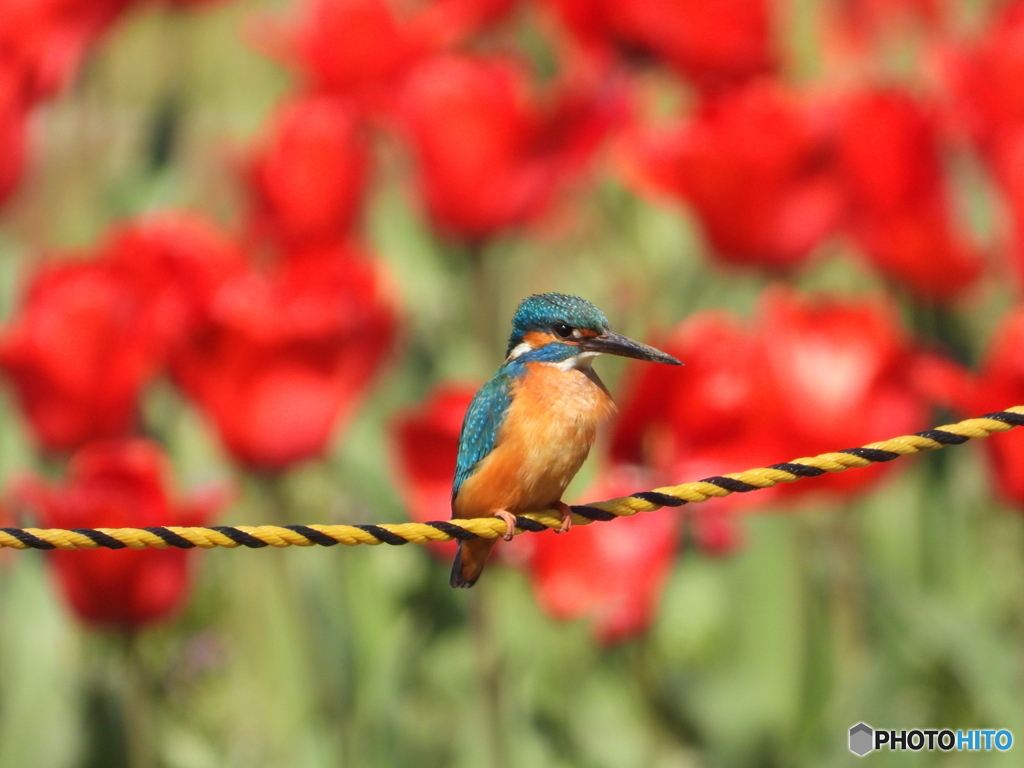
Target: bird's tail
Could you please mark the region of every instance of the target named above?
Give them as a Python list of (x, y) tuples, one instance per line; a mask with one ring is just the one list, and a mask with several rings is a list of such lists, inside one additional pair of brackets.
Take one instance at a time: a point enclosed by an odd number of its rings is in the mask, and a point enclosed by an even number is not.
[(495, 544), (497, 539), (475, 539), (467, 541), (460, 541), (454, 561), (450, 579), (450, 587), (455, 588), (469, 588), (473, 586), (481, 574), (487, 559)]

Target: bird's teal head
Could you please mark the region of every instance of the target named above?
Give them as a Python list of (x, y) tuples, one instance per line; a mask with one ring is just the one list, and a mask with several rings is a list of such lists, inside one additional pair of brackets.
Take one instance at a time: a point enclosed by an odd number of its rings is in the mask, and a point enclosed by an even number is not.
[(681, 364), (677, 359), (649, 346), (612, 332), (606, 317), (598, 307), (580, 297), (556, 293), (532, 295), (522, 301), (518, 307), (512, 321), (513, 328), (507, 351), (508, 358), (528, 362), (532, 361), (557, 363), (573, 359), (584, 360), (604, 353), (675, 365)]

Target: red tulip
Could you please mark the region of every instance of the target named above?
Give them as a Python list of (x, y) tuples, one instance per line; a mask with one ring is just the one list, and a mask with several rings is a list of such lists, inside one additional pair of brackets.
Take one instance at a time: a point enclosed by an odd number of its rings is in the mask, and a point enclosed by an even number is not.
[(620, 101), (606, 94), (598, 95), (566, 88), (553, 95), (551, 102), (542, 105), (529, 91), (527, 73), (513, 61), (443, 57), (421, 66), (410, 79), (401, 104), (401, 119), (418, 161), (419, 183), (427, 210), (437, 227), (446, 234), (478, 242), (498, 234), (503, 230), (528, 224), (548, 209), (561, 188), (582, 170), (593, 155), (619, 109)]
[(627, 143), (627, 173), (638, 186), (688, 203), (695, 211), (715, 256), (727, 262), (784, 271), (799, 264), (835, 229), (841, 209), (841, 191), (830, 160), (828, 136), (812, 114), (811, 108), (773, 83), (759, 82), (706, 105), (692, 120), (664, 131), (639, 131)]
[(48, 451), (72, 450), (93, 439), (126, 435), (134, 427), (139, 391), (161, 368), (165, 345), (145, 297), (109, 262), (81, 262), (54, 263), (41, 269), (32, 280), (19, 315), (0, 335), (0, 365), (12, 382), (37, 442)]
[[(529, 563), (529, 571), (538, 602), (547, 613), (556, 619), (565, 620), (587, 617), (592, 620), (596, 637), (602, 643), (613, 644), (644, 634), (655, 617), (661, 592), (674, 559), (677, 545), (680, 515), (676, 510), (666, 509), (608, 522), (574, 527), (568, 534), (558, 535), (551, 531), (533, 535), (534, 551)], [(647, 487), (644, 480), (624, 470), (609, 472), (600, 488), (587, 494), (587, 500), (615, 497)]]
[[(765, 379), (763, 358), (756, 335), (722, 311), (698, 313), (679, 326), (669, 339), (657, 342), (658, 347), (684, 361), (685, 369), (671, 369), (661, 366), (644, 366), (626, 388), (610, 446), (612, 462), (652, 467), (659, 485), (675, 484), (788, 460), (790, 447), (781, 443)], [(770, 503), (780, 491), (769, 489), (707, 502), (731, 511)]]
[[(14, 70), (23, 78), (33, 99), (49, 98), (68, 86), (78, 74), (85, 56), (127, 9), (138, 4), (137, 0), (0, 0), (0, 69)], [(163, 0), (170, 5), (193, 6), (209, 4), (215, 0)]]
[(770, 292), (763, 298), (758, 325), (759, 344), (773, 382), (772, 403), (788, 424), (789, 438), (808, 445), (817, 441), (825, 451), (830, 446), (853, 446), (889, 431), (912, 430), (923, 418), (921, 407), (906, 383), (905, 365), (911, 350), (894, 306), (879, 299), (843, 300), (831, 297), (805, 298), (785, 289)]
[(620, 410), (610, 447), (613, 461), (630, 464), (652, 464), (670, 479), (676, 477), (676, 468), (651, 459), (694, 453), (703, 456), (737, 444), (750, 444), (759, 414), (764, 413), (762, 387), (758, 385), (755, 368), (758, 354), (751, 333), (722, 311), (693, 314), (669, 339), (657, 342), (660, 348), (684, 361), (685, 369), (662, 366), (643, 366), (621, 399)]
[(693, 541), (701, 552), (712, 557), (725, 557), (735, 554), (743, 545), (743, 530), (736, 515), (723, 504), (714, 500), (700, 508), (699, 512), (691, 512), (692, 532)]
[(916, 27), (924, 27), (928, 31), (935, 31), (943, 20), (939, 0), (845, 0), (835, 6), (839, 31), (846, 43), (856, 49), (858, 53), (873, 54), (868, 45), (877, 38), (884, 41), (912, 30)]
[[(649, 464), (675, 483), (787, 461), (794, 458), (851, 447), (922, 429), (926, 420), (925, 402), (913, 378), (916, 355), (900, 329), (893, 309), (876, 301), (826, 299), (808, 300), (782, 290), (768, 293), (750, 331), (721, 313), (702, 313), (687, 320), (661, 348), (687, 362), (684, 369), (666, 374), (653, 367), (641, 372), (624, 401), (612, 444), (613, 460)], [(869, 487), (885, 469), (881, 466), (796, 483), (736, 498), (735, 504), (763, 505), (785, 495), (827, 492), (846, 495)]]
[(430, 42), (435, 49), (448, 48), (468, 40), (473, 35), (500, 22), (514, 10), (521, 0), (434, 0), (422, 8), (409, 22), (414, 31), (424, 39)]
[(21, 80), (12, 69), (5, 69), (0, 63), (0, 204), (8, 197), (18, 183), (23, 169), (25, 157), (25, 127), (28, 109), (27, 97)]
[(225, 446), (237, 460), (259, 470), (282, 470), (293, 463), (322, 456), (332, 435), (350, 415), (392, 346), (396, 319), (376, 266), (360, 253), (348, 248), (304, 255), (267, 274), (250, 273), (232, 280), (219, 292), (206, 325), (173, 360), (173, 371), (184, 392), (200, 407), (216, 427)]
[(190, 213), (166, 212), (123, 222), (112, 229), (101, 246), (101, 255), (142, 296), (159, 332), (169, 347), (180, 346), (206, 320), (211, 303), (223, 284), (247, 268), (240, 247), (206, 220)]
[(778, 57), (774, 46), (770, 3), (765, 0), (720, 0), (713, 2), (698, 0), (549, 0), (562, 22), (584, 47), (602, 57), (617, 52), (622, 55), (651, 57), (666, 64), (692, 80), (701, 90), (715, 90), (776, 69)]
[(363, 112), (378, 113), (389, 110), (405, 79), (415, 67), (431, 55), (458, 44), (473, 34), (501, 19), (512, 9), (518, 0), (435, 0), (414, 11), (400, 12), (391, 0), (309, 0), (301, 21), (292, 36), (293, 54), (312, 90), (348, 100)]
[(390, 105), (395, 90), (411, 67), (427, 53), (426, 41), (406, 26), (386, 0), (310, 0), (295, 35), (294, 46), (299, 66), (313, 89), (350, 99), (364, 109), (375, 111), (386, 108)]
[(973, 395), (975, 384), (972, 374), (963, 364), (945, 355), (935, 351), (922, 351), (916, 355), (908, 373), (910, 383), (913, 389), (929, 406), (973, 416), (974, 405), (970, 399)]
[[(419, 408), (402, 414), (396, 421), (392, 430), (396, 459), (396, 470), (401, 482), (400, 489), (412, 519), (418, 522), (445, 520), (451, 517), (452, 484), (455, 473), (459, 439), (463, 418), (475, 391), (472, 387), (450, 385), (437, 387)], [(455, 555), (456, 542), (433, 544), (432, 549), (441, 557), (450, 560)]]
[(213, 5), (217, 3), (224, 2), (224, 0), (163, 0), (168, 6), (185, 10), (189, 10)]
[[(970, 415), (978, 415), (1024, 404), (1024, 308), (1017, 307), (1003, 318), (986, 353), (969, 405)], [(1024, 430), (1018, 428), (1004, 435), (998, 435), (984, 441), (991, 460), (1000, 492), (1008, 500), (1018, 506), (1024, 507)]]
[(953, 98), (956, 115), (965, 121), (974, 138), (990, 158), (997, 154), (1004, 140), (1012, 140), (1024, 127), (1024, 1), (1014, 0), (1003, 4), (991, 23), (972, 44), (946, 50), (944, 60), (949, 92)]
[(87, 51), (130, 4), (131, 0), (0, 0), (0, 69), (9, 68), (23, 78), (33, 98), (50, 97), (67, 85), (76, 74)]
[(980, 275), (981, 261), (954, 224), (942, 168), (935, 116), (929, 107), (914, 100), (909, 94), (895, 90), (880, 90), (854, 95), (845, 105), (839, 133), (839, 161), (850, 202), (851, 229), (854, 239), (877, 268), (928, 301), (947, 302), (959, 297)]
[[(811, 455), (859, 445), (925, 429), (927, 425), (927, 407), (912, 381), (916, 354), (900, 325), (896, 308), (881, 299), (842, 300), (833, 297), (803, 298), (789, 291), (775, 290), (763, 299), (758, 326), (758, 343), (767, 364), (769, 397), (783, 444), (792, 447), (796, 454)], [(860, 469), (787, 487), (788, 491), (805, 492), (820, 490), (851, 492), (867, 487), (884, 471), (883, 465), (868, 469)]]
[(1024, 284), (1024, 125), (1021, 130), (1012, 136), (1007, 134), (999, 145), (993, 159), (995, 171), (1002, 184), (1005, 197), (1005, 204), (1009, 215), (1011, 240), (1010, 249), (1011, 263), (1016, 273), (1019, 284)]
[(290, 103), (277, 114), (269, 139), (252, 163), (249, 176), (256, 204), (256, 228), (284, 247), (313, 246), (345, 240), (351, 235), (362, 209), (370, 166), (369, 144), (356, 115), (338, 102), (324, 97), (313, 97)]
[(991, 171), (1001, 186), (1009, 210), (1013, 241), (1011, 250), (1019, 281), (1024, 279), (1024, 156), (1024, 30), (1024, 1), (1014, 0), (1003, 5), (990, 24), (977, 39), (968, 45), (946, 49), (944, 61), (949, 93), (952, 97), (952, 114), (961, 119), (988, 162)]
[[(166, 458), (157, 445), (140, 439), (93, 443), (77, 452), (69, 465), (68, 479), (59, 487), (48, 487), (39, 480), (21, 489), (22, 500), (37, 510), (43, 527), (69, 528), (174, 526), (202, 526), (225, 501), (223, 493), (199, 495), (182, 502), (173, 502), (168, 491), (170, 472)], [(174, 616), (181, 608), (190, 592), (190, 556), (186, 550), (169, 548), (164, 550), (126, 551), (56, 551), (48, 554), (59, 587), (76, 616), (89, 627), (130, 632)]]

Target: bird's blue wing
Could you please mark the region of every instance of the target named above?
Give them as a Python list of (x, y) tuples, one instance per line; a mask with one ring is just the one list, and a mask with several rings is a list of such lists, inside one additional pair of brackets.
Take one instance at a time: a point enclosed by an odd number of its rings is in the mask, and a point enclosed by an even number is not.
[(452, 500), (456, 497), (463, 482), (472, 475), (478, 465), (495, 447), (498, 430), (505, 417), (512, 399), (511, 389), (515, 376), (503, 367), (485, 384), (478, 390), (469, 406), (463, 422), (460, 438), (456, 472), (453, 485)]

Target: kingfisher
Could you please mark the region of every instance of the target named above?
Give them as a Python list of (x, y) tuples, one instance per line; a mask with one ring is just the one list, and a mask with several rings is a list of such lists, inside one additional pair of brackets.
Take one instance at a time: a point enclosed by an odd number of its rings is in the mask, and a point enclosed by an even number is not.
[[(599, 425), (617, 410), (603, 382), (592, 368), (593, 359), (602, 353), (679, 366), (681, 361), (654, 348), (612, 332), (606, 317), (598, 307), (576, 296), (548, 292), (523, 299), (515, 313), (505, 361), (490, 380), (479, 389), (469, 406), (462, 425), (452, 496), (452, 518), (497, 517), (505, 522), (504, 540), (513, 539), (516, 514), (555, 508), (561, 515), (560, 534), (571, 529), (572, 511), (560, 498), (586, 458), (595, 439)], [(469, 588), (476, 582), (497, 539), (482, 538), (459, 542), (450, 579), (452, 588)]]

